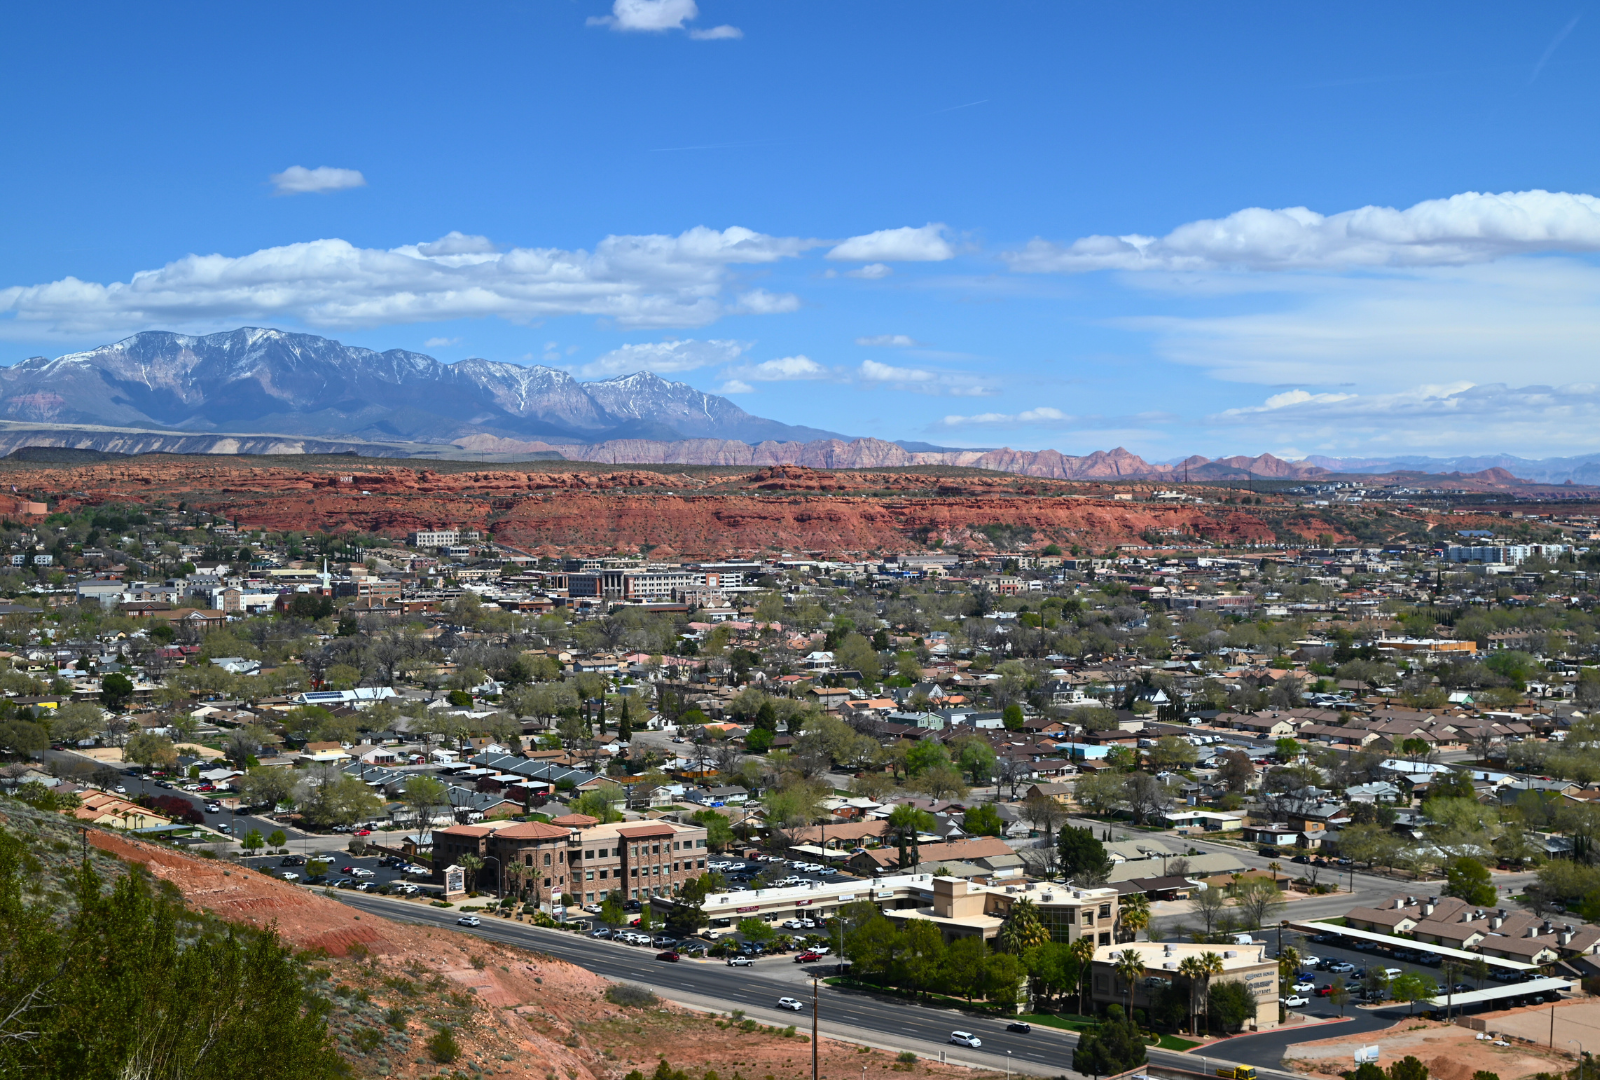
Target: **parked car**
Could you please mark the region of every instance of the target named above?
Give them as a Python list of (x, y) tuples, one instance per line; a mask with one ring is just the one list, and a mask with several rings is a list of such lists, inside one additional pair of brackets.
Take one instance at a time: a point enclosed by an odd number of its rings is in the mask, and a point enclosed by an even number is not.
[(291, 854), (283, 857), (280, 862), (280, 866), (302, 866), (306, 864), (306, 857), (303, 855), (295, 855)]
[(612, 934), (611, 930), (603, 927), (592, 930), (589, 935), (593, 939), (603, 939), (610, 938)]
[(1317, 987), (1314, 992), (1317, 997), (1326, 997), (1331, 995), (1333, 991), (1332, 984), (1328, 985)]
[(205, 806), (206, 812), (214, 814), (223, 812), (220, 804), (213, 802), (208, 802)]
[(1009, 1032), (1026, 1033), (1031, 1033), (1031, 1026), (1028, 1022), (1014, 1021), (1007, 1024), (1006, 1029)]
[(1288, 1008), (1294, 1008), (1303, 1007), (1309, 1004), (1309, 999), (1298, 994), (1295, 994), (1281, 999), (1284, 1006)]
[(1293, 984), (1291, 990), (1297, 994), (1313, 992), (1316, 988), (1314, 983), (1305, 981), (1301, 981)]
[(1476, 989), (1473, 985), (1464, 983), (1458, 983), (1449, 989), (1454, 993), (1465, 993), (1472, 992)]
[(457, 919), (457, 925), (472, 927), (478, 927), (480, 924), (480, 919), (474, 915), (465, 915)]
[(806, 950), (795, 957), (795, 963), (805, 963), (814, 962), (822, 959), (822, 954), (812, 950)]
[(1313, 955), (1305, 955), (1301, 957), (1301, 964), (1307, 968), (1318, 968), (1322, 962), (1321, 958)]
[(977, 1049), (983, 1045), (980, 1038), (968, 1032), (956, 1030), (951, 1033), (949, 1039), (950, 1043)]
[(797, 999), (790, 997), (781, 997), (777, 1003), (777, 1007), (790, 1010), (797, 1012), (801, 1012), (804, 1008), (804, 1004)]

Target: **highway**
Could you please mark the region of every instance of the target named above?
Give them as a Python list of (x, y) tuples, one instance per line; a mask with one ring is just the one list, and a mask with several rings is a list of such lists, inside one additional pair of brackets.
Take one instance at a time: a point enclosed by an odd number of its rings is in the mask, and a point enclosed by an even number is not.
[[(794, 983), (792, 964), (787, 958), (736, 969), (719, 962), (656, 962), (655, 952), (492, 917), (476, 928), (456, 927), (457, 912), (374, 895), (340, 891), (335, 898), (346, 904), (387, 918), (459, 930), (510, 945), (542, 952), (607, 978), (647, 986), (662, 996), (691, 1006), (729, 1011), (740, 1009), (761, 1022), (805, 1028), (810, 1024), (810, 990)], [(824, 985), (821, 990), (820, 1027), (825, 1035), (895, 1051), (909, 1050), (933, 1057), (944, 1051), (948, 1060), (1003, 1071), (1009, 1054), (1011, 1071), (1044, 1076), (1079, 1075), (1070, 1070), (1075, 1034), (1036, 1025), (1030, 1034), (1007, 1033), (1002, 1022), (945, 1008), (917, 1006), (903, 1001)], [(1225, 1057), (1212, 1054), (1204, 1061), (1176, 1052), (1150, 1048), (1150, 1062), (1197, 1071)], [(948, 1044), (951, 1031), (971, 1031), (983, 1040), (981, 1051)], [(777, 1009), (776, 1002), (782, 995), (800, 998), (809, 1006), (803, 1014)], [(1258, 1065), (1262, 1070), (1286, 1077), (1294, 1075)], [(1312, 1029), (1303, 1038), (1326, 1037)]]

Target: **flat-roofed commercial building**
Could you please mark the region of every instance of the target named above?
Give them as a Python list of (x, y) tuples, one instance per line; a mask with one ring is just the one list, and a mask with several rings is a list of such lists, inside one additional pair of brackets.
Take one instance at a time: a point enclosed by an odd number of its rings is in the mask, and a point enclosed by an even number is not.
[(1188, 979), (1178, 973), (1184, 959), (1212, 952), (1222, 959), (1223, 971), (1209, 980), (1211, 986), (1228, 981), (1242, 982), (1251, 992), (1256, 1002), (1256, 1014), (1246, 1029), (1267, 1030), (1278, 1027), (1278, 972), (1276, 960), (1266, 956), (1266, 945), (1224, 946), (1186, 943), (1132, 942), (1097, 947), (1092, 959), (1091, 995), (1098, 1009), (1115, 1003), (1127, 1008), (1130, 988), (1115, 971), (1118, 955), (1130, 950), (1140, 954), (1144, 965), (1144, 972), (1134, 983), (1132, 1001), (1134, 1009), (1149, 1009), (1158, 993), (1170, 985), (1184, 988), (1187, 997)]

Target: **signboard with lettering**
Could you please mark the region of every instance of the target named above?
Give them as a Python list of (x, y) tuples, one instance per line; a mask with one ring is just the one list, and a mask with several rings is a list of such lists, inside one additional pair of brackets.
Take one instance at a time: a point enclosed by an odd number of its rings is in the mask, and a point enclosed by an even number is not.
[(1375, 1063), (1379, 1060), (1380, 1052), (1380, 1047), (1375, 1045), (1356, 1048), (1354, 1055), (1354, 1064), (1359, 1065), (1366, 1063)]
[(740, 907), (735, 910), (739, 913), (753, 913), (759, 911), (759, 906), (746, 906), (744, 907)]
[(452, 864), (443, 871), (444, 887), (446, 895), (465, 892), (465, 871), (461, 866)]
[(814, 901), (808, 898), (809, 899), (799, 899), (795, 901), (795, 907), (810, 906)]

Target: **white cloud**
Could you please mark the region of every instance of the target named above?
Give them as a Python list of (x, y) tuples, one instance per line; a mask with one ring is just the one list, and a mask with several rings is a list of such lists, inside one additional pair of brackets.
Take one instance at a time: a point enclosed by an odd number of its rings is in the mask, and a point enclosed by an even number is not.
[(1030, 272), (1080, 272), (1106, 269), (1183, 271), (1236, 268), (1262, 271), (1466, 265), (1531, 252), (1586, 252), (1600, 250), (1600, 200), (1590, 195), (1536, 190), (1495, 194), (1471, 192), (1419, 203), (1405, 210), (1371, 205), (1327, 216), (1303, 207), (1270, 210), (1250, 207), (1223, 218), (1190, 222), (1161, 237), (1089, 235), (1064, 246), (1038, 239), (1005, 256), (1015, 270)]
[(296, 165), (269, 177), (275, 186), (275, 194), (282, 195), (329, 192), (367, 186), (367, 182), (359, 170), (325, 167), (310, 169)]
[[(1600, 268), (1562, 257), (1507, 259), (1490, 265), (1393, 271), (1347, 277), (1294, 275), (1286, 277), (1223, 275), (1232, 285), (1251, 284), (1268, 300), (1252, 299), (1245, 311), (1199, 317), (1165, 316), (1114, 320), (1113, 325), (1154, 333), (1156, 351), (1166, 359), (1202, 367), (1224, 380), (1269, 384), (1356, 384), (1370, 391), (1389, 392), (1419, 384), (1444, 384), (1460, 380), (1482, 383), (1501, 382), (1513, 367), (1554, 382), (1579, 382), (1593, 376), (1595, 355), (1600, 354)], [(1207, 288), (1208, 274), (1192, 279), (1140, 278), (1147, 285), (1173, 288), (1186, 299)]]
[(578, 369), (578, 374), (585, 377), (606, 377), (646, 370), (659, 374), (676, 373), (734, 361), (750, 347), (749, 343), (730, 340), (696, 340), (691, 339), (624, 345), (605, 354)]
[(488, 254), (498, 252), (498, 247), (486, 237), (475, 235), (469, 235), (453, 230), (437, 241), (417, 245), (418, 252), (429, 257), (453, 255)]
[(1513, 387), (1502, 383), (1484, 384), (1460, 383), (1419, 385), (1388, 394), (1311, 394), (1300, 390), (1272, 396), (1263, 405), (1232, 408), (1206, 418), (1206, 423), (1224, 430), (1247, 430), (1252, 439), (1290, 444), (1307, 453), (1375, 455), (1405, 451), (1435, 453), (1506, 452), (1535, 457), (1600, 450), (1600, 385), (1591, 382)]
[(750, 393), (754, 392), (754, 388), (747, 383), (736, 379), (732, 379), (727, 381), (718, 388), (716, 392), (720, 394), (737, 394)]
[(957, 415), (947, 415), (940, 421), (943, 425), (952, 427), (978, 424), (982, 425), (995, 424), (1002, 425), (1053, 424), (1067, 421), (1072, 419), (1060, 410), (1046, 406), (1041, 406), (1014, 414), (986, 413), (967, 416)]
[(885, 334), (859, 337), (855, 339), (855, 343), (860, 346), (875, 347), (910, 347), (920, 344), (908, 335), (898, 334)]
[(461, 342), (462, 338), (431, 337), (423, 343), (423, 348), (438, 348), (456, 345)]
[(935, 381), (936, 377), (934, 373), (925, 370), (887, 365), (876, 361), (868, 360), (862, 363), (859, 370), (861, 378), (870, 382), (923, 383)]
[[(241, 256), (189, 255), (158, 269), (137, 272), (127, 282), (100, 284), (69, 277), (52, 283), (0, 289), (0, 315), (29, 326), (29, 333), (77, 334), (177, 326), (214, 326), (239, 320), (294, 318), (319, 328), (368, 326), (494, 315), (517, 321), (576, 314), (609, 318), (626, 327), (680, 327), (705, 325), (729, 313), (769, 314), (797, 310), (798, 297), (755, 290), (728, 304), (722, 295), (733, 265), (769, 264), (817, 246), (815, 241), (768, 236), (735, 226), (722, 231), (698, 226), (679, 235), (608, 236), (592, 251), (523, 247), (496, 253), (464, 237), (385, 250), (359, 248), (341, 239), (326, 239), (265, 249)], [(0, 332), (15, 337), (17, 327), (0, 324)]]
[(939, 223), (931, 223), (920, 228), (906, 227), (882, 230), (848, 239), (836, 246), (827, 253), (828, 259), (868, 262), (922, 261), (943, 261), (954, 257), (955, 251), (943, 238), (942, 234), (946, 226)]
[(727, 373), (742, 380), (763, 381), (786, 381), (822, 379), (830, 377), (830, 372), (820, 364), (803, 355), (797, 355), (765, 361), (757, 364), (742, 366)]
[(883, 263), (872, 263), (857, 269), (846, 272), (846, 276), (863, 279), (874, 280), (889, 276), (893, 273), (893, 269)]
[(685, 24), (697, 18), (699, 13), (695, 0), (614, 0), (611, 16), (590, 16), (585, 23), (591, 26), (606, 26), (615, 31), (662, 33), (675, 30), (689, 30), (689, 36), (696, 40), (727, 40), (743, 38), (742, 31), (728, 24), (706, 29), (689, 29)]

